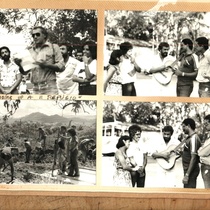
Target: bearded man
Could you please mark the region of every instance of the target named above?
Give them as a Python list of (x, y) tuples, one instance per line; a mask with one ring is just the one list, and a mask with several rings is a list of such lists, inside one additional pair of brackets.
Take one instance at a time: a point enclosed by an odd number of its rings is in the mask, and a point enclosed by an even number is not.
[(22, 79), (22, 75), (20, 72), (22, 67), (18, 66), (16, 63), (11, 60), (11, 53), (9, 48), (5, 46), (4, 46), (0, 48), (0, 57), (3, 61), (0, 65), (0, 93), (3, 94), (18, 94), (18, 88), (20, 84)]

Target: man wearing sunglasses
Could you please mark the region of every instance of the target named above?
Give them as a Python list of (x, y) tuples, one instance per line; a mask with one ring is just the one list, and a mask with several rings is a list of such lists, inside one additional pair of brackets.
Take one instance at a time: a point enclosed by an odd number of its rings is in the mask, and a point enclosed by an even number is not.
[(50, 43), (47, 39), (48, 39), (48, 33), (46, 29), (40, 26), (38, 26), (33, 28), (32, 32), (33, 44), (29, 48), (31, 55), (35, 61), (35, 63), (33, 63), (37, 66), (35, 68), (31, 70), (31, 81), (33, 85), (33, 93), (36, 94), (57, 94), (58, 92), (56, 82), (56, 72), (60, 72), (64, 71), (65, 67), (64, 61), (58, 45)]

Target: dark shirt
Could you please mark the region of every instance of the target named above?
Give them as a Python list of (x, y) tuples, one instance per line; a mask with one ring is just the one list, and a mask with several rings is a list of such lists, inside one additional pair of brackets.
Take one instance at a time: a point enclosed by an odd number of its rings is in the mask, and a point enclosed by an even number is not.
[(190, 167), (189, 166), (191, 160), (192, 154), (195, 154), (196, 156), (196, 161), (195, 165), (198, 165), (199, 163), (199, 157), (197, 152), (201, 145), (201, 143), (200, 139), (197, 134), (194, 134), (190, 137), (189, 137), (184, 145), (184, 148), (182, 156), (182, 161), (184, 170), (186, 170)]
[[(192, 73), (198, 70), (197, 63), (193, 54), (189, 54), (189, 55), (184, 56), (181, 61), (179, 69), (181, 72), (188, 73)], [(183, 76), (179, 76), (177, 77), (178, 81), (177, 79), (177, 84), (181, 86), (182, 85), (189, 85), (193, 84), (193, 80), (194, 81), (196, 77), (195, 78)]]

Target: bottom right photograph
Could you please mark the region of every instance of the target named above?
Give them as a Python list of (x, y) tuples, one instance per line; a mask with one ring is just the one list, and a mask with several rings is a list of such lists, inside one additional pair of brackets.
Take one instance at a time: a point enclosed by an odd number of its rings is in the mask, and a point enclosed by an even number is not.
[(142, 188), (210, 188), (210, 103), (157, 102), (106, 101), (104, 101), (103, 109), (102, 146), (101, 185), (104, 186)]

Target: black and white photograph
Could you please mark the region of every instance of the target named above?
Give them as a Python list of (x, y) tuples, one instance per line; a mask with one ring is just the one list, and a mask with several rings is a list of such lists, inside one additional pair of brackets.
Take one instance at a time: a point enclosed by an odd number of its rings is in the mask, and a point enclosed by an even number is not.
[(92, 186), (96, 185), (96, 101), (88, 100), (90, 101), (80, 100), (71, 101), (51, 100), (15, 100), (0, 100), (0, 125), (1, 129), (0, 142), (0, 184), (15, 184), (19, 185), (32, 184), (66, 184), (73, 185)]
[(199, 189), (209, 188), (210, 178), (210, 146), (209, 134), (210, 128), (210, 103), (204, 103), (163, 102), (152, 102), (104, 101), (103, 113), (102, 140), (102, 186), (111, 186), (117, 188), (123, 187), (136, 188), (194, 188)]
[(96, 95), (96, 82), (97, 60), (97, 14), (96, 10), (54, 9), (0, 9), (0, 94), (28, 94), (47, 95), (51, 94), (82, 95)]
[(210, 30), (210, 12), (158, 11), (139, 11), (117, 10), (105, 10), (105, 27), (104, 66), (104, 95), (131, 96), (157, 96), (180, 97), (210, 97), (210, 81), (209, 66), (210, 56), (209, 46)]

